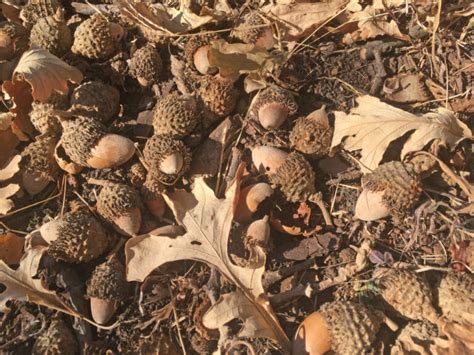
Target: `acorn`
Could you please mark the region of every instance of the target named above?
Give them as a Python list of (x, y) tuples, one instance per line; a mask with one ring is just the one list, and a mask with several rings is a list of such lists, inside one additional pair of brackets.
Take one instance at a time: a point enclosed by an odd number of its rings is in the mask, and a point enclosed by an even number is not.
[(437, 323), (439, 316), (433, 306), (431, 290), (428, 283), (414, 272), (407, 270), (380, 268), (373, 273), (378, 281), (379, 288), (381, 296), (385, 302), (404, 317), (413, 320), (418, 320), (422, 321), (427, 320), (433, 323)]
[(413, 344), (415, 344), (419, 347), (418, 350), (423, 348), (425, 344), (426, 348), (425, 351), (428, 350), (430, 341), (435, 338), (439, 336), (439, 334), (437, 326), (431, 323), (427, 322), (410, 322), (403, 328), (397, 338), (395, 343), (391, 349), (390, 353), (391, 355), (404, 354), (410, 354), (415, 353), (413, 348)]
[(61, 12), (58, 12), (56, 15), (39, 18), (37, 22), (32, 27), (30, 35), (30, 42), (48, 51), (56, 56), (61, 57), (69, 51), (73, 42), (73, 36), (65, 21)]
[(54, 152), (54, 157), (59, 167), (64, 171), (65, 171), (70, 174), (77, 174), (81, 172), (84, 168), (84, 167), (72, 161), (70, 157), (66, 154), (62, 145), (62, 140), (60, 139), (56, 145)]
[(56, 139), (50, 136), (39, 136), (38, 138), (27, 146), (22, 153), (21, 169), (22, 185), (30, 195), (35, 195), (42, 191), (50, 182), (55, 180), (59, 172), (59, 167), (56, 162), (54, 156), (54, 151), (56, 144)]
[(50, 16), (54, 16), (59, 10), (63, 10), (59, 1), (57, 0), (47, 0), (49, 1), (41, 0), (29, 0), (26, 5), (22, 7), (19, 17), (23, 22), (23, 26), (28, 29), (30, 29), (42, 18)]
[(145, 162), (152, 177), (165, 184), (172, 184), (189, 169), (191, 158), (191, 152), (182, 141), (177, 140), (168, 135), (153, 135), (146, 143), (143, 152)]
[(83, 56), (90, 59), (97, 59), (104, 60), (110, 58), (118, 51), (120, 41), (124, 35), (124, 29), (117, 23), (110, 22), (100, 13), (94, 13), (91, 17), (80, 24), (77, 28), (74, 34), (74, 40), (72, 48), (72, 52)]
[(120, 166), (129, 160), (134, 154), (135, 150), (133, 142), (128, 138), (115, 134), (107, 133), (104, 125), (100, 122), (93, 118), (80, 116), (74, 119), (61, 121), (63, 126), (62, 145), (66, 154), (69, 156), (72, 161), (82, 166), (98, 169), (105, 169)]
[(126, 279), (125, 268), (118, 259), (114, 257), (96, 267), (87, 283), (87, 294), (90, 299), (91, 311), (92, 317), (98, 324), (105, 324), (111, 319), (115, 312), (118, 304), (127, 297), (129, 290), (129, 285)]
[(237, 205), (234, 215), (235, 220), (241, 223), (247, 223), (251, 220), (252, 216), (258, 209), (259, 205), (273, 194), (273, 190), (269, 184), (262, 182), (247, 186), (240, 191), (239, 199)]
[(194, 36), (190, 37), (184, 48), (184, 55), (189, 66), (195, 69), (200, 73), (204, 75), (208, 74), (212, 74), (216, 72), (215, 68), (210, 67), (210, 65), (208, 57), (208, 53), (212, 42), (219, 38), (214, 35), (204, 35), (202, 36)]
[(469, 324), (474, 324), (474, 277), (472, 274), (464, 273), (455, 273), (451, 272), (444, 275), (437, 289), (437, 301), (444, 317), (451, 321)]
[(22, 26), (16, 23), (4, 21), (5, 22), (0, 22), (0, 60), (11, 60), (16, 56), (24, 52), (28, 47), (28, 33), (26, 29)]
[(168, 95), (158, 101), (153, 111), (153, 119), (154, 135), (169, 135), (175, 138), (183, 138), (187, 136), (196, 129), (199, 123), (199, 116), (197, 110), (196, 101), (194, 97), (190, 95), (180, 95), (175, 92)]
[(247, 229), (245, 236), (244, 244), (249, 247), (259, 246), (265, 250), (269, 247), (270, 241), (270, 234), (271, 230), (269, 222), (269, 216), (264, 216), (263, 218), (255, 221), (250, 224)]
[(80, 208), (77, 210), (64, 214), (61, 218), (48, 222), (40, 227), (40, 231), (42, 238), (49, 243), (48, 252), (57, 259), (72, 263), (84, 263), (95, 259), (104, 253), (110, 246), (111, 240), (106, 231), (98, 221), (87, 208)]
[(330, 150), (333, 131), (329, 124), (328, 117), (324, 105), (322, 108), (308, 115), (308, 116), (297, 119), (289, 137), (292, 148), (315, 159), (320, 158), (328, 154)]
[(154, 83), (158, 82), (160, 76), (163, 68), (162, 60), (157, 50), (151, 45), (147, 45), (139, 49), (134, 52), (129, 64), (130, 74), (137, 79), (138, 83), (143, 87), (147, 87)]
[(232, 81), (229, 81), (216, 76), (205, 76), (200, 82), (200, 87), (198, 91), (199, 97), (202, 103), (207, 116), (214, 115), (220, 118), (228, 116), (235, 108), (239, 94), (239, 91), (234, 86)]
[(53, 320), (46, 331), (43, 332), (36, 340), (33, 346), (32, 354), (36, 355), (53, 354), (79, 354), (80, 350), (79, 344), (72, 329), (62, 320)]
[(362, 176), (362, 192), (358, 199), (355, 211), (356, 217), (363, 220), (369, 221), (385, 217), (391, 214), (397, 218), (401, 218), (411, 212), (418, 201), (422, 191), (420, 176), (414, 170), (412, 164), (406, 164), (396, 161), (392, 161), (378, 166), (372, 173)]
[(280, 166), (281, 166), (288, 156), (289, 154), (277, 148), (266, 146), (258, 146), (251, 149), (252, 161), (259, 173), (275, 173)]
[(120, 108), (120, 93), (116, 88), (100, 81), (90, 81), (77, 86), (72, 93), (70, 101), (71, 105), (70, 111), (79, 116), (92, 117), (105, 123), (111, 120), (118, 112)]
[(292, 94), (288, 91), (278, 87), (273, 86), (265, 89), (258, 94), (252, 105), (252, 114), (259, 122), (263, 128), (270, 130), (278, 129), (288, 118), (290, 116), (297, 112), (298, 106)]
[(104, 219), (111, 223), (116, 231), (122, 235), (127, 236), (133, 236), (137, 234), (141, 225), (142, 217), (140, 208), (141, 206), (141, 201), (139, 193), (131, 187), (124, 184), (106, 182), (103, 187), (98, 196), (97, 203), (97, 211)]
[(32, 109), (29, 114), (31, 122), (37, 131), (43, 134), (58, 136), (61, 131), (61, 124), (55, 111), (56, 110), (65, 110), (69, 105), (69, 100), (67, 95), (53, 94), (45, 103), (39, 102), (32, 102)]
[(232, 32), (232, 36), (239, 39), (245, 43), (253, 44), (257, 47), (263, 48), (268, 50), (272, 48), (276, 43), (270, 23), (257, 11), (253, 11), (244, 17)]
[(351, 302), (335, 301), (335, 302), (324, 304), (319, 311), (311, 314), (300, 325), (295, 335), (292, 346), (292, 354), (304, 354), (317, 355), (332, 351), (336, 354), (364, 354), (369, 352), (384, 319), (383, 314), (378, 311), (372, 310), (363, 305)]
[(145, 205), (150, 213), (154, 216), (160, 218), (164, 215), (166, 207), (166, 203), (162, 195), (165, 190), (165, 186), (158, 181), (152, 174), (148, 174), (146, 180), (141, 189), (141, 195)]

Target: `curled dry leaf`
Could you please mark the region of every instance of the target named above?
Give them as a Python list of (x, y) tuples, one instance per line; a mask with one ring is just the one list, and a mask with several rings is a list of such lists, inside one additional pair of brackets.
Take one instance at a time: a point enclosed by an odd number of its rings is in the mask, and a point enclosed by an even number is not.
[(453, 112), (440, 108), (436, 111), (419, 116), (402, 110), (382, 102), (377, 98), (366, 95), (357, 99), (358, 106), (352, 109), (349, 114), (342, 112), (335, 112), (335, 128), (331, 146), (336, 147), (344, 141), (344, 148), (350, 151), (361, 150), (361, 168), (363, 172), (370, 172), (377, 167), (390, 143), (408, 133), (412, 132), (405, 143), (401, 152), (401, 158), (405, 157), (408, 153), (418, 151), (435, 139), (448, 146), (452, 146), (463, 139), (472, 137), (472, 133), (466, 125), (455, 117)]
[[(271, 309), (262, 307), (258, 300), (264, 292), (261, 279), (264, 272), (265, 259), (264, 254), (260, 253), (253, 264), (246, 267), (237, 266), (232, 262), (228, 252), (229, 235), (236, 203), (238, 199), (240, 178), (243, 171), (243, 166), (241, 166), (236, 178), (227, 190), (224, 199), (216, 198), (213, 191), (204, 181), (203, 177), (196, 178), (191, 193), (184, 190), (178, 190), (165, 196), (167, 202), (173, 212), (178, 223), (182, 225), (187, 231), (184, 235), (174, 238), (163, 235), (148, 234), (131, 238), (126, 244), (125, 249), (127, 264), (127, 280), (132, 281), (142, 281), (156, 268), (168, 262), (190, 259), (206, 263), (213, 266), (223, 274), (225, 278), (237, 286), (239, 296), (231, 295), (219, 302), (246, 299), (247, 307), (242, 309), (237, 307), (232, 310), (233, 318), (245, 318), (249, 308), (248, 304), (252, 304), (252, 308), (257, 313), (253, 316), (261, 323), (252, 322), (252, 326), (258, 326), (254, 331), (255, 337), (265, 336), (276, 341), (282, 348), (287, 349), (289, 345), (288, 340)], [(219, 319), (212, 324), (218, 324), (223, 320)]]
[(0, 181), (5, 181), (11, 178), (20, 170), (20, 166), (19, 164), (22, 158), (21, 155), (17, 154), (10, 158), (10, 159), (4, 167), (0, 168)]
[(20, 186), (17, 184), (8, 184), (8, 185), (4, 187), (0, 187), (0, 216), (4, 214), (7, 214), (14, 206), (14, 202), (9, 198), (13, 196), (20, 190)]
[(19, 264), (19, 262), (23, 254), (23, 248), (25, 239), (16, 235), (16, 234), (9, 232), (0, 235), (0, 259), (4, 262), (9, 265), (15, 265)]

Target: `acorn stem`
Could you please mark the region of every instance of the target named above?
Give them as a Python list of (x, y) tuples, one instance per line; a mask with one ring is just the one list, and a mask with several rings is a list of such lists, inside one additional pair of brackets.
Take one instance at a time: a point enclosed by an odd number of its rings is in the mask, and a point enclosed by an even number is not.
[(333, 224), (331, 216), (325, 205), (320, 192), (312, 195), (308, 200), (316, 204), (320, 209), (323, 215), (326, 225), (331, 226), (335, 225)]

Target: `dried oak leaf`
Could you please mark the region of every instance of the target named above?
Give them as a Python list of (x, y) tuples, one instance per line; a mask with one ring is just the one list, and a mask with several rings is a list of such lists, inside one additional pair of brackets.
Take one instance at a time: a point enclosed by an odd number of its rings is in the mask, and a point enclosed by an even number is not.
[[(184, 235), (173, 238), (163, 235), (148, 234), (130, 238), (125, 247), (128, 281), (142, 281), (156, 268), (168, 262), (192, 259), (216, 267), (225, 278), (236, 285), (238, 290), (236, 294), (232, 293), (218, 302), (214, 307), (225, 307), (226, 302), (244, 304), (243, 309), (239, 306), (232, 308), (232, 319), (239, 318), (245, 320), (252, 309), (253, 317), (244, 323), (245, 330), (241, 330), (246, 334), (251, 334), (255, 337), (263, 336), (274, 340), (286, 350), (289, 346), (287, 338), (270, 307), (263, 307), (261, 300), (264, 295), (264, 290), (262, 284), (262, 276), (264, 272), (265, 258), (263, 253), (259, 253), (254, 264), (247, 267), (237, 266), (232, 262), (228, 252), (229, 236), (235, 208), (238, 199), (240, 178), (243, 170), (241, 166), (237, 177), (227, 189), (224, 200), (216, 198), (213, 192), (201, 177), (196, 178), (191, 193), (184, 190), (177, 190), (165, 196), (167, 202), (173, 212), (178, 223), (184, 227), (186, 231)], [(215, 325), (220, 324), (230, 317), (229, 313), (217, 315), (215, 308), (211, 308), (208, 318), (209, 322)]]
[(0, 168), (0, 181), (5, 181), (11, 178), (20, 170), (20, 166), (19, 164), (22, 158), (20, 154), (17, 154), (12, 157), (11, 156), (6, 164), (6, 165)]
[(423, 102), (427, 101), (429, 97), (421, 75), (422, 74), (400, 73), (392, 77), (388, 78), (384, 81), (383, 89), (384, 95), (388, 100), (401, 103)]
[(418, 151), (435, 139), (448, 146), (452, 146), (463, 139), (472, 137), (472, 133), (466, 125), (455, 117), (451, 111), (441, 108), (436, 111), (419, 116), (402, 110), (382, 102), (376, 97), (366, 95), (357, 98), (358, 106), (352, 109), (349, 114), (339, 111), (335, 113), (335, 127), (331, 147), (336, 147), (344, 141), (344, 148), (350, 151), (361, 150), (360, 166), (363, 172), (369, 172), (375, 169), (380, 163), (389, 144), (407, 133), (412, 132), (401, 150), (401, 158), (405, 157), (408, 153)]
[(8, 185), (4, 187), (0, 187), (0, 216), (4, 214), (7, 214), (14, 206), (14, 202), (9, 198), (15, 195), (20, 189), (20, 186), (17, 184), (8, 184)]
[(6, 164), (10, 158), (14, 149), (19, 144), (19, 139), (12, 129), (12, 123), (14, 115), (10, 113), (1, 113), (0, 116), (0, 167)]
[(0, 260), (4, 261), (7, 265), (15, 265), (19, 264), (19, 262), (23, 254), (23, 248), (25, 240), (24, 238), (20, 237), (13, 233), (9, 232), (0, 235)]

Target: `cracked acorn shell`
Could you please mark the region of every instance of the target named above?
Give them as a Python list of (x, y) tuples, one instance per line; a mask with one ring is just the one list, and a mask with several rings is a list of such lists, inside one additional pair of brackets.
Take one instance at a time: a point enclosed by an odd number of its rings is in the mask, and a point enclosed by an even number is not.
[(76, 211), (67, 213), (60, 218), (46, 223), (40, 228), (40, 232), (43, 239), (49, 243), (48, 251), (54, 258), (71, 263), (81, 263), (88, 262), (95, 259), (104, 253), (109, 248), (111, 241), (105, 230), (99, 222), (88, 209), (82, 208)]
[(92, 117), (105, 123), (111, 120), (118, 112), (120, 108), (120, 93), (116, 88), (101, 81), (90, 81), (85, 83), (84, 83), (75, 88), (71, 95), (71, 107), (70, 111), (79, 116)]
[(40, 18), (33, 26), (30, 35), (30, 42), (48, 51), (54, 55), (60, 57), (69, 51), (73, 42), (73, 37), (71, 32), (66, 23), (62, 18), (62, 16), (55, 16), (57, 15)]
[(259, 93), (252, 105), (252, 112), (255, 118), (258, 120), (262, 127), (268, 130), (278, 129), (287, 119), (291, 115), (297, 112), (298, 106), (292, 94), (288, 91), (281, 88), (272, 86), (267, 88)]
[(309, 163), (301, 154), (295, 152), (291, 152), (284, 161), (278, 168), (275, 173), (270, 174), (269, 178), (272, 185), (279, 186), (284, 195), (289, 202), (302, 202), (307, 200), (316, 193), (315, 186), (315, 174), (313, 169)]
[(175, 138), (183, 138), (187, 136), (196, 129), (199, 123), (199, 116), (197, 112), (196, 101), (194, 97), (190, 95), (180, 95), (176, 92), (167, 95), (157, 103), (153, 111), (153, 119), (154, 135), (169, 135)]
[(54, 151), (56, 143), (56, 139), (50, 136), (39, 136), (38, 138), (27, 146), (22, 153), (22, 171), (21, 175), (22, 181), (22, 185), (30, 195), (34, 195), (40, 192), (52, 181), (54, 181), (59, 171), (59, 167), (56, 162), (54, 156)]
[(162, 61), (160, 56), (157, 50), (151, 45), (148, 45), (139, 49), (134, 52), (129, 64), (130, 72), (131, 75), (136, 78), (140, 85), (144, 87), (147, 87), (154, 83), (158, 81), (159, 77), (161, 74), (163, 67)]
[(61, 121), (63, 126), (62, 145), (65, 152), (73, 162), (82, 166), (98, 169), (102, 169), (116, 167), (125, 163), (134, 155), (135, 148), (133, 142), (129, 139), (120, 135), (107, 133), (104, 125), (100, 122), (93, 118), (80, 116), (74, 119)]
[(269, 50), (275, 45), (275, 41), (271, 27), (268, 21), (260, 14), (256, 11), (252, 11), (246, 16), (243, 19), (238, 25), (232, 32), (232, 36), (239, 39), (245, 43), (254, 44), (259, 47)]
[(0, 23), (0, 60), (9, 60), (18, 55), (22, 53), (27, 49), (28, 45), (28, 33), (26, 29), (22, 26), (18, 24), (11, 22), (5, 21)]
[(438, 303), (443, 315), (449, 320), (469, 324), (474, 324), (474, 279), (473, 275), (466, 273), (447, 273), (441, 280), (437, 292)]
[(130, 186), (123, 184), (107, 182), (103, 187), (98, 196), (97, 205), (97, 211), (102, 217), (112, 224), (115, 230), (122, 235), (127, 236), (132, 236), (137, 234), (140, 228), (142, 219), (140, 207), (141, 207), (141, 201), (138, 192)]
[(211, 45), (212, 41), (218, 39), (218, 37), (214, 35), (204, 35), (202, 36), (193, 36), (189, 39), (184, 48), (184, 55), (189, 66), (195, 69), (200, 73), (204, 75), (209, 74), (215, 71), (209, 64), (208, 56), (208, 52)]
[(118, 51), (120, 41), (124, 34), (124, 29), (118, 24), (108, 21), (101, 13), (96, 13), (80, 24), (77, 28), (74, 34), (74, 41), (71, 49), (73, 53), (78, 54), (90, 59), (98, 59), (102, 60), (107, 59), (114, 55)]
[(433, 306), (431, 290), (427, 282), (412, 271), (396, 269), (379, 268), (374, 272), (374, 276), (379, 279), (380, 290), (380, 294), (387, 304), (404, 317), (413, 320), (427, 320), (433, 323), (437, 323), (439, 317)]
[(46, 331), (39, 335), (33, 346), (32, 352), (34, 355), (53, 354), (79, 354), (79, 345), (72, 329), (62, 320), (53, 320)]
[(239, 199), (234, 215), (235, 220), (241, 223), (247, 223), (251, 221), (252, 216), (257, 210), (260, 204), (261, 203), (268, 198), (273, 194), (273, 190), (269, 184), (263, 182), (259, 183), (253, 184), (244, 188), (240, 192)]
[(104, 324), (108, 322), (116, 311), (117, 303), (121, 301), (127, 297), (129, 289), (129, 285), (126, 279), (125, 268), (119, 260), (112, 258), (96, 267), (87, 283), (87, 294), (90, 298), (91, 312), (93, 319), (100, 324)]
[(363, 354), (368, 353), (384, 319), (383, 313), (377, 311), (373, 311), (363, 305), (350, 302), (335, 301), (330, 303), (324, 304), (318, 312), (314, 312), (303, 321), (296, 332), (292, 347), (293, 349), (292, 354), (305, 354), (316, 355), (323, 354), (331, 350), (336, 354)]
[(156, 179), (162, 183), (168, 184), (172, 184), (181, 176), (186, 172), (189, 167), (191, 160), (191, 152), (182, 141), (174, 139), (168, 135), (153, 135), (146, 143), (143, 151), (144, 159), (152, 178)]
[(397, 218), (401, 218), (411, 212), (418, 201), (420, 197), (422, 190), (420, 178), (411, 164), (406, 164), (396, 161), (392, 161), (378, 166), (373, 172), (362, 177), (362, 184), (363, 190), (357, 201), (355, 212), (356, 216), (360, 219), (368, 221), (374, 220), (388, 216), (390, 214)]
[(214, 76), (205, 76), (200, 82), (201, 85), (198, 91), (200, 98), (205, 110), (206, 111), (221, 118), (230, 114), (234, 109), (236, 105), (239, 93), (235, 88), (232, 81), (230, 81)]

